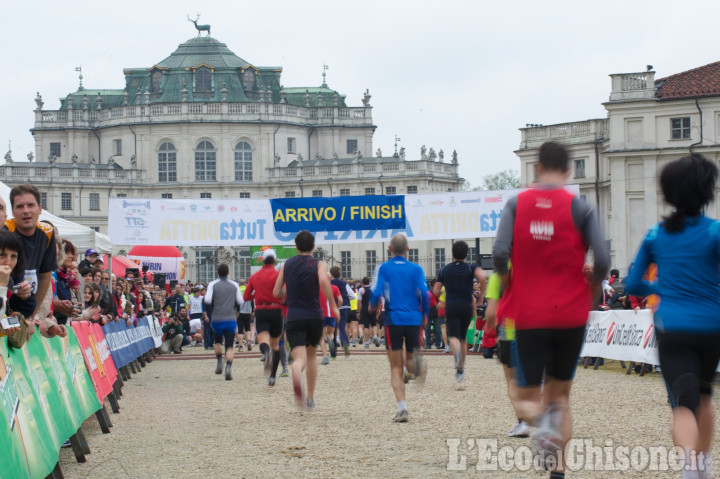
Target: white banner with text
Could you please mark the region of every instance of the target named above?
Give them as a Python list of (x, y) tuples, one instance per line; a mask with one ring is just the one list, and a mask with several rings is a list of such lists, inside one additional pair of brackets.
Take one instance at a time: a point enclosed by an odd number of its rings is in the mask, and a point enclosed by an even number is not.
[[(114, 198), (109, 200), (109, 234), (114, 244), (131, 245), (216, 246), (248, 246), (266, 244), (292, 244), (296, 233), (275, 231), (276, 220), (287, 219), (287, 208), (283, 210), (282, 218), (274, 217), (270, 199), (142, 199)], [(507, 201), (522, 190), (495, 191), (452, 192), (432, 194), (405, 195), (403, 212), (405, 223), (405, 229), (346, 230), (320, 229), (314, 232), (317, 244), (362, 243), (387, 241), (396, 233), (403, 232), (412, 240), (437, 240), (453, 238), (495, 237), (503, 207)], [(327, 219), (341, 218), (342, 212), (308, 208), (302, 204), (306, 199), (297, 197), (298, 207), (291, 217), (298, 219), (297, 230), (305, 229), (300, 218)], [(383, 214), (381, 209), (368, 207), (368, 197), (351, 197), (333, 198), (334, 202), (347, 205), (346, 211), (360, 212), (364, 215)], [(576, 194), (580, 191), (576, 184), (566, 188)], [(383, 225), (382, 217), (378, 217), (377, 225)]]

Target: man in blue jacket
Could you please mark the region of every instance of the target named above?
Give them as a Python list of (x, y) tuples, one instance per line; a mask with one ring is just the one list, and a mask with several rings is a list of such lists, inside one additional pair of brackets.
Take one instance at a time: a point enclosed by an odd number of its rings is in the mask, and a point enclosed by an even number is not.
[(417, 378), (420, 382), (424, 381), (426, 367), (418, 351), (422, 324), (426, 320), (429, 309), (429, 293), (424, 272), (420, 266), (407, 260), (408, 245), (407, 236), (397, 233), (391, 240), (389, 248), (394, 257), (379, 267), (370, 301), (370, 307), (373, 313), (382, 295), (385, 306), (385, 328), (386, 346), (391, 369), (391, 382), (398, 405), (398, 410), (393, 420), (397, 422), (407, 422), (409, 417), (405, 396), (405, 390), (403, 378), (403, 345), (406, 352), (406, 366), (409, 373)]

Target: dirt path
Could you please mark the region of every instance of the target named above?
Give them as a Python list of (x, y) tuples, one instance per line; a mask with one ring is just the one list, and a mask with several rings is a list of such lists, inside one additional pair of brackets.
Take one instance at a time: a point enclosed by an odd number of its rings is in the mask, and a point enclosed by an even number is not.
[[(125, 384), (120, 413), (112, 415), (112, 434), (102, 434), (93, 416), (83, 427), (92, 451), (86, 464), (77, 464), (70, 449), (61, 450), (61, 466), (66, 478), (156, 478), (413, 477), (479, 477), (546, 478), (549, 473), (529, 471), (477, 471), (478, 447), (468, 450), (467, 440), (485, 438), (498, 441), (496, 446), (532, 446), (531, 439), (511, 439), (506, 436), (514, 421), (499, 363), (476, 356), (468, 358), (466, 390), (455, 391), (451, 356), (447, 355), (428, 355), (429, 375), (424, 387), (411, 383), (406, 390), (411, 421), (403, 425), (391, 422), (396, 406), (389, 382), (389, 367), (383, 354), (357, 353), (348, 358), (340, 357), (327, 366), (320, 366), (315, 411), (301, 414), (294, 404), (290, 378), (279, 378), (275, 389), (267, 388), (258, 355), (246, 353), (235, 361), (233, 382), (213, 374), (214, 357), (199, 352), (199, 348), (185, 348), (185, 354), (155, 361)], [(579, 370), (573, 392), (574, 437), (592, 439), (595, 446), (640, 446), (671, 446), (666, 395), (659, 373), (649, 373), (649, 377), (625, 376), (614, 362), (601, 371)], [(568, 478), (653, 477), (680, 477), (679, 472), (634, 471), (631, 465), (629, 472), (576, 471), (568, 474)], [(466, 471), (448, 471), (447, 466), (462, 468), (460, 455), (450, 459), (448, 441), (459, 440), (458, 453), (466, 456)]]

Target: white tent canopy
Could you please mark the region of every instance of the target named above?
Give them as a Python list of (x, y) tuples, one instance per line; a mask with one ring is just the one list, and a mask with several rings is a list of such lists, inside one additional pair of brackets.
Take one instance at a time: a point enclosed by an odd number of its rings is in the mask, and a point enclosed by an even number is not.
[[(61, 237), (70, 241), (77, 247), (79, 254), (90, 248), (97, 250), (100, 254), (112, 252), (112, 242), (108, 236), (97, 232), (83, 225), (56, 216), (46, 210), (43, 210), (39, 219), (48, 221), (56, 227)], [(0, 181), (0, 195), (6, 203), (8, 219), (12, 217), (12, 212), (9, 199), (10, 187)]]

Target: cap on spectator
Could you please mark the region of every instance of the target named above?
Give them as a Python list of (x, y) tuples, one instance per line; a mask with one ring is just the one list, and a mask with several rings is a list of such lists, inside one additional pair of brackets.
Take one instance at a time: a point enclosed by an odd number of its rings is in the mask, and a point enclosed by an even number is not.
[(85, 256), (89, 256), (94, 254), (96, 255), (99, 253), (96, 250), (92, 249), (87, 249), (85, 253)]
[(277, 259), (277, 255), (274, 249), (271, 248), (267, 248), (269, 249), (264, 250), (262, 259), (264, 260), (270, 257)]

